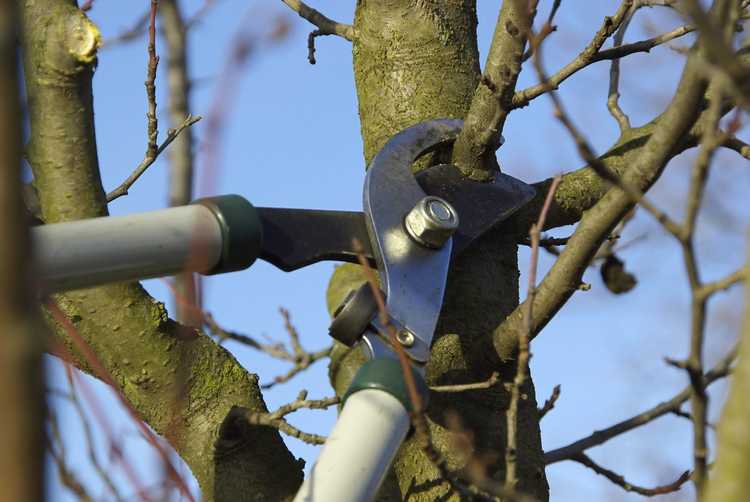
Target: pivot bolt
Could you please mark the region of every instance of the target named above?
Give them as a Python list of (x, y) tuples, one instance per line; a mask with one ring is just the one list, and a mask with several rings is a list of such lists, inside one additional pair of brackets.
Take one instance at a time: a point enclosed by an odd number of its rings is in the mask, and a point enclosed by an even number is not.
[(401, 329), (396, 335), (396, 340), (403, 346), (408, 348), (413, 346), (415, 342), (415, 338), (414, 334), (409, 331), (405, 329)]
[(440, 249), (458, 228), (459, 221), (457, 212), (448, 202), (441, 198), (433, 196), (427, 196), (420, 200), (406, 216), (403, 224), (411, 238), (421, 245), (429, 248)]

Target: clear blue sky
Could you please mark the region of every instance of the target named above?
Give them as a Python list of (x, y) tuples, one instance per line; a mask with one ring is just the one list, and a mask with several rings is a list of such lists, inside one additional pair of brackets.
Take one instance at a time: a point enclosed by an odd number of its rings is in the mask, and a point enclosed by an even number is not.
[[(216, 193), (240, 193), (257, 205), (359, 210), (364, 169), (349, 43), (329, 36), (317, 40), (317, 66), (308, 65), (306, 39), (310, 27), (278, 2), (216, 0), (213, 9), (190, 33), (190, 62), (195, 83), (192, 105), (193, 114), (207, 115), (235, 32), (242, 27), (260, 35), (278, 15), (290, 22), (291, 34), (280, 44), (259, 43), (244, 71), (225, 123)], [(647, 215), (639, 213), (622, 240), (644, 237), (621, 254), (641, 282), (633, 292), (618, 297), (606, 291), (595, 268), (585, 275), (591, 291), (578, 293), (533, 344), (532, 370), (540, 403), (558, 383), (563, 391), (556, 407), (541, 423), (545, 449), (558, 447), (669, 398), (687, 382), (684, 374), (666, 366), (662, 358), (686, 356), (688, 343), (688, 293), (679, 250)], [(324, 291), (334, 264), (322, 263), (288, 275), (260, 262), (248, 271), (206, 279), (206, 307), (224, 327), (256, 336), (285, 340), (279, 306), (289, 309), (306, 347), (315, 350), (328, 344)], [(146, 35), (131, 43), (102, 49), (94, 82), (97, 135), (103, 182), (108, 190), (118, 185), (142, 159), (146, 136), (145, 103)], [(722, 152), (709, 184), (708, 209), (700, 219), (699, 252), (706, 278), (717, 278), (735, 269), (743, 260), (748, 205), (742, 203), (750, 185), (750, 172), (736, 155)], [(638, 484), (651, 485), (671, 481), (690, 466), (691, 429), (685, 420), (670, 416), (589, 452), (593, 458)], [(543, 97), (511, 115), (504, 132), (506, 142), (498, 154), (505, 171), (530, 183), (582, 165), (571, 141), (552, 116), (548, 100)], [(681, 67), (681, 56), (662, 46), (648, 55), (635, 55), (623, 64), (622, 105), (637, 126), (661, 112), (673, 90)], [(586, 131), (599, 152), (616, 140), (617, 128), (605, 107), (609, 65), (599, 62), (564, 84), (561, 94), (578, 126)], [(588, 41), (605, 16), (615, 13), (616, 1), (567, 0), (562, 6), (557, 19), (559, 27), (546, 43), (546, 66), (552, 72), (570, 60)], [(554, 465), (547, 470), (552, 500), (637, 500), (581, 466), (568, 462)], [(107, 390), (87, 377), (87, 385), (94, 387), (129, 458), (146, 486), (161, 478), (158, 463)], [(113, 215), (150, 210), (166, 206), (167, 165), (164, 159), (157, 161), (129, 193), (111, 205)], [(70, 407), (56, 399), (72, 467), (102, 501), (109, 498), (89, 465), (79, 420)], [(711, 303), (708, 359), (713, 362), (735, 336), (741, 290), (735, 289)], [(97, 0), (90, 14), (107, 40), (128, 27), (147, 9), (148, 2)], [(654, 198), (674, 216), (681, 216), (692, 154), (674, 161), (654, 190)], [(293, 399), (301, 387), (309, 390), (311, 398), (330, 395), (325, 363), (320, 363), (300, 377), (265, 394), (270, 409)], [(636, 18), (625, 41), (636, 41), (681, 24), (675, 15), (658, 9), (643, 9)], [(228, 347), (248, 369), (267, 381), (286, 370), (286, 366), (230, 341)], [(501, 1), (483, 0), (479, 4), (480, 51), (485, 55)], [(290, 419), (305, 430), (326, 434), (335, 418), (332, 412), (307, 412)], [(310, 3), (328, 16), (350, 23), (355, 1), (320, 0)], [(124, 494), (133, 493), (97, 430), (100, 457), (120, 483)], [(166, 129), (165, 58), (157, 81), (162, 138)], [(291, 451), (312, 463), (319, 449), (287, 438)], [(169, 304), (169, 293), (162, 280), (147, 281), (149, 292)], [(66, 388), (59, 363), (50, 360), (50, 383), (54, 388)], [(51, 475), (51, 500), (72, 500)], [(530, 67), (522, 72), (519, 87), (536, 82)], [(521, 284), (525, 284), (528, 251), (521, 249)], [(196, 12), (204, 0), (182, 1), (188, 13)], [(194, 127), (198, 143), (206, 136), (205, 120)], [(540, 265), (545, 269), (553, 262), (545, 254)], [(551, 2), (542, 1), (541, 11), (545, 17)], [(566, 236), (572, 229), (557, 229), (553, 235)], [(689, 37), (674, 44), (688, 45)]]

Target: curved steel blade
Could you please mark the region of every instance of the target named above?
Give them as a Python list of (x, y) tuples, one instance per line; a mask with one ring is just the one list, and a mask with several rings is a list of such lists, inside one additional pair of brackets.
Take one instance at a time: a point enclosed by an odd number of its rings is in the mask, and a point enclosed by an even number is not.
[(425, 194), (412, 173), (411, 165), (421, 155), (443, 143), (455, 139), (461, 128), (463, 121), (445, 119), (422, 123), (408, 128), (392, 137), (371, 162), (364, 183), (364, 211), (367, 217), (368, 230), (386, 298), (388, 312), (395, 321), (414, 335), (415, 341), (414, 345), (405, 349), (413, 359), (424, 362), (428, 359), (430, 346), (442, 304), (452, 247), (450, 238), (441, 249), (429, 249), (416, 244), (407, 234), (403, 225), (404, 217)]

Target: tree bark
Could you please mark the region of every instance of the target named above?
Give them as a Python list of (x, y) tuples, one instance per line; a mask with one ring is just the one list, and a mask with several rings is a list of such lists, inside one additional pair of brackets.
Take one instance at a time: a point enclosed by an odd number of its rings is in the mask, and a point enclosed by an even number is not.
[[(447, 117), (463, 118), (467, 113), (480, 76), (476, 38), (476, 9), (473, 0), (451, 0), (439, 3), (431, 0), (359, 0), (355, 14), (354, 65), (365, 157), (368, 163), (391, 135), (406, 127), (429, 119)], [(518, 304), (518, 270), (515, 237), (481, 239), (452, 266), (444, 306), (426, 373), (429, 384), (454, 384), (485, 380), (493, 371), (500, 370), (504, 382), (511, 382), (516, 372), (513, 361), (502, 364), (494, 356), (486, 335)], [(434, 443), (455, 470), (465, 466), (470, 454), (487, 458), (487, 474), (496, 480), (504, 480), (505, 418), (510, 396), (500, 383), (492, 389), (444, 396), (432, 393), (428, 415)], [(381, 492), (380, 500), (459, 500), (413, 440), (409, 440), (402, 448), (395, 462), (392, 474)], [(529, 378), (523, 392), (526, 397), (519, 405), (519, 489), (545, 501), (548, 497), (533, 384)], [(330, 370), (331, 380), (338, 394), (343, 392), (362, 359), (362, 355), (339, 346), (334, 350)], [(362, 282), (363, 278), (355, 266), (344, 265), (337, 268), (329, 286), (328, 306), (334, 308), (347, 292)], [(447, 416), (456, 413), (464, 429), (474, 432), (474, 452), (461, 451), (452, 444), (453, 435), (447, 428)], [(417, 165), (417, 169), (431, 162), (450, 160), (449, 152), (441, 152)]]

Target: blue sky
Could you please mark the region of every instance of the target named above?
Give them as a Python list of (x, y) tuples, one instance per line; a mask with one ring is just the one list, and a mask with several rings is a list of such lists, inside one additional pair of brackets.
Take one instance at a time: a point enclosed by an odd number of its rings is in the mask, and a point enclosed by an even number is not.
[[(215, 0), (215, 5), (190, 34), (190, 60), (195, 86), (192, 102), (193, 114), (207, 115), (235, 33), (241, 27), (261, 35), (278, 15), (290, 22), (291, 34), (279, 44), (259, 43), (243, 71), (225, 123), (215, 193), (239, 193), (260, 206), (360, 210), (364, 170), (349, 42), (329, 36), (317, 39), (317, 65), (308, 65), (306, 39), (311, 27), (278, 2)], [(633, 292), (618, 297), (606, 291), (595, 268), (585, 275), (591, 291), (578, 293), (533, 343), (532, 370), (540, 403), (556, 384), (562, 384), (562, 398), (541, 425), (545, 450), (560, 446), (667, 399), (688, 382), (684, 374), (664, 364), (663, 358), (687, 355), (689, 294), (678, 248), (648, 216), (639, 212), (622, 240), (641, 239), (620, 253), (640, 281)], [(260, 261), (251, 270), (206, 279), (206, 307), (224, 327), (256, 336), (285, 340), (279, 306), (287, 307), (307, 349), (318, 349), (328, 344), (324, 291), (334, 264), (324, 262), (287, 275)], [(145, 99), (146, 35), (131, 43), (102, 48), (94, 81), (97, 137), (103, 182), (108, 190), (117, 186), (142, 159), (146, 140)], [(750, 185), (750, 172), (736, 154), (721, 152), (709, 183), (708, 209), (699, 219), (699, 256), (707, 279), (722, 277), (743, 262), (749, 207), (741, 202)], [(686, 420), (669, 416), (589, 452), (593, 458), (638, 484), (651, 485), (670, 481), (690, 466), (691, 431)], [(542, 97), (511, 115), (504, 131), (506, 143), (497, 154), (506, 172), (531, 183), (581, 165), (574, 146), (552, 114), (548, 99)], [(661, 112), (675, 86), (681, 67), (681, 56), (662, 46), (648, 55), (636, 55), (623, 62), (622, 105), (637, 126)], [(609, 66), (600, 62), (564, 83), (560, 93), (577, 124), (600, 153), (617, 138), (617, 126), (605, 109)], [(559, 27), (546, 43), (545, 60), (549, 73), (566, 63), (587, 43), (605, 16), (615, 13), (616, 1), (564, 1), (557, 19)], [(547, 468), (552, 500), (637, 500), (579, 465), (567, 462)], [(91, 379), (84, 378), (95, 390), (145, 485), (160, 477), (159, 464), (107, 390)], [(111, 204), (113, 215), (166, 207), (167, 165), (163, 157), (141, 178), (128, 195)], [(735, 336), (741, 290), (737, 288), (711, 302), (708, 359), (715, 361)], [(56, 399), (73, 468), (103, 501), (109, 498), (87, 462), (80, 422), (69, 406)], [(682, 214), (692, 153), (673, 161), (654, 191), (653, 199), (677, 218)], [(90, 14), (107, 40), (128, 27), (148, 8), (148, 2), (96, 1)], [(293, 399), (301, 387), (309, 390), (312, 398), (330, 395), (325, 363), (320, 363), (301, 376), (264, 394), (270, 409)], [(674, 14), (657, 9), (643, 9), (633, 22), (625, 41), (639, 40), (682, 24)], [(286, 370), (286, 366), (230, 341), (227, 346), (248, 369), (267, 381)], [(483, 0), (479, 4), (480, 52), (485, 56), (501, 1)], [(304, 412), (290, 420), (307, 430), (326, 434), (335, 418), (332, 412)], [(330, 17), (350, 23), (355, 1), (322, 0), (310, 3)], [(167, 128), (164, 58), (157, 83), (161, 137)], [(109, 463), (106, 442), (96, 430), (101, 456), (128, 495), (131, 491), (116, 463)], [(287, 438), (291, 451), (312, 463), (319, 449)], [(169, 292), (162, 280), (147, 281), (149, 292), (169, 305)], [(58, 362), (49, 361), (51, 386), (66, 388)], [(51, 475), (51, 500), (72, 500)], [(537, 82), (530, 66), (521, 73), (519, 88)], [(521, 284), (525, 284), (529, 253), (521, 248)], [(203, 0), (182, 1), (188, 14), (202, 7)], [(206, 137), (205, 120), (194, 127), (198, 143)], [(540, 274), (550, 266), (552, 257), (542, 254)], [(568, 227), (550, 232), (559, 237), (570, 233)], [(540, 8), (544, 17), (551, 2), (543, 1)], [(198, 169), (205, 165), (199, 152)], [(689, 37), (674, 43), (688, 45)]]

